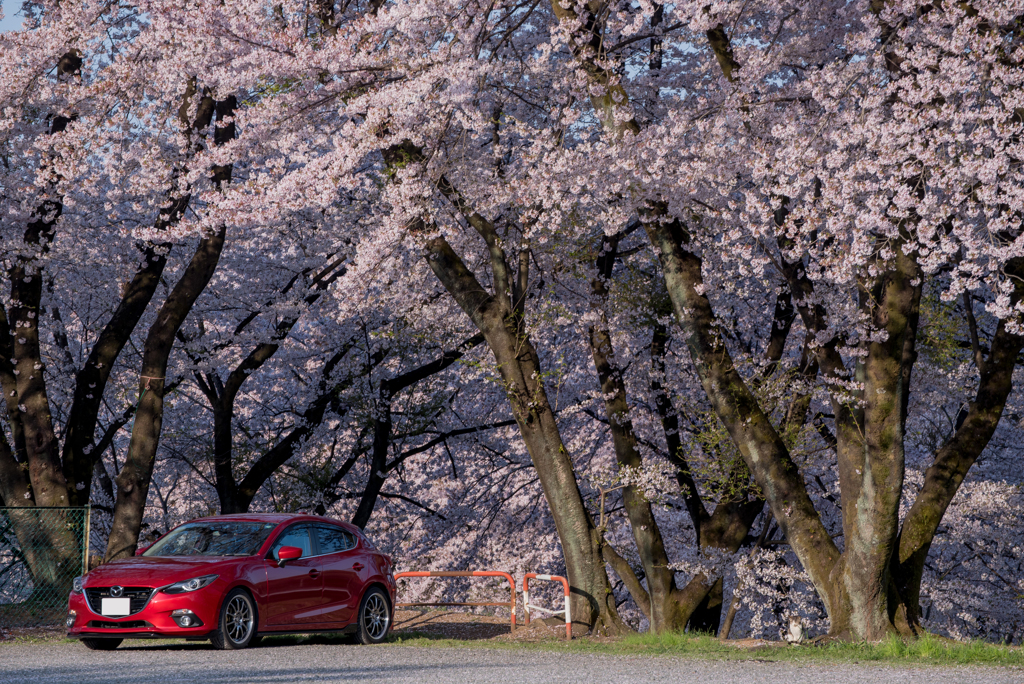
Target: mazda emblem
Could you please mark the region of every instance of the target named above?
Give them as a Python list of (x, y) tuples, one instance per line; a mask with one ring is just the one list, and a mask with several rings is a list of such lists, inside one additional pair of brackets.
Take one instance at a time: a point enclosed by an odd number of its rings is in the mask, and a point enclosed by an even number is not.
[(120, 586), (114, 586), (110, 588), (110, 596), (114, 598), (121, 597), (124, 589)]

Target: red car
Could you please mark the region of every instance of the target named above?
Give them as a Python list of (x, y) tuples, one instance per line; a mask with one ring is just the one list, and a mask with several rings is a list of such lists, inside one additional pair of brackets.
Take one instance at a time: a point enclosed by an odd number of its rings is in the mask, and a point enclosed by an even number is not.
[(357, 527), (322, 517), (303, 515), (241, 514), (196, 519), (174, 529), (135, 557), (107, 563), (76, 579), (69, 600), (67, 621), (68, 637), (80, 639), (91, 650), (113, 650), (126, 638), (181, 638), (210, 641), (221, 649), (243, 649), (264, 635), (326, 631), (351, 633), (364, 644), (383, 642), (389, 630), (396, 589), (391, 558), (377, 550)]

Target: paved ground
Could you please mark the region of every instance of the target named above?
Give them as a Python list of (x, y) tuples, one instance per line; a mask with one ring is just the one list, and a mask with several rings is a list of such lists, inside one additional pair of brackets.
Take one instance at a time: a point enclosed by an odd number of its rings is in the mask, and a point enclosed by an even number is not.
[(577, 684), (875, 684), (989, 684), (1024, 684), (1024, 670), (976, 668), (903, 668), (849, 664), (830, 666), (761, 662), (722, 662), (689, 660), (664, 657), (602, 656), (539, 651), (517, 651), (480, 648), (425, 648), (392, 646), (302, 645), (270, 646), (235, 652), (213, 651), (208, 644), (149, 645), (134, 641), (113, 652), (92, 652), (76, 643), (0, 644), (0, 684), (135, 684), (177, 682), (261, 684), (307, 683), (330, 684), (342, 682), (414, 684), (457, 683), (484, 684), (570, 682)]

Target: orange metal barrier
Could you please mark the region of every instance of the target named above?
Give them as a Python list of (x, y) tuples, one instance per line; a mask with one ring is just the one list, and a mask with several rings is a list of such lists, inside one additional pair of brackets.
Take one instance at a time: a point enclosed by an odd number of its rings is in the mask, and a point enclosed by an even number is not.
[(506, 606), (510, 608), (511, 616), (511, 629), (514, 633), (516, 626), (516, 587), (514, 578), (508, 573), (499, 571), (413, 571), (397, 573), (394, 576), (396, 580), (405, 577), (505, 577), (510, 584), (510, 602), (434, 602), (396, 603), (395, 607), (428, 606)]
[[(553, 615), (564, 614), (567, 640), (572, 640), (571, 623), (570, 588), (566, 577), (532, 573), (528, 573), (524, 576), (523, 587), (525, 619), (525, 624), (529, 625), (531, 618), (531, 609), (547, 613)], [(564, 590), (564, 609), (559, 611), (554, 611), (538, 606), (529, 604), (529, 580), (532, 578), (540, 580), (556, 581), (562, 583)]]

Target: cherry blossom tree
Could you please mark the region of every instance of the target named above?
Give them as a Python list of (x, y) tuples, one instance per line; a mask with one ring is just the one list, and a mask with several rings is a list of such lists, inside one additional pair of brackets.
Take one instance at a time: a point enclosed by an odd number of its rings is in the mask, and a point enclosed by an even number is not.
[[(1014, 379), (1021, 347), (1020, 163), (1020, 8), (1017, 3), (839, 2), (453, 2), (449, 0), (174, 4), (153, 0), (114, 7), (33, 4), (25, 30), (4, 36), (4, 264), (7, 282), (0, 364), (8, 420), (0, 450), (0, 494), (7, 505), (104, 500), (112, 512), (107, 559), (131, 553), (147, 519), (166, 525), (189, 514), (265, 509), (310, 510), (346, 517), (379, 533), (400, 557), (446, 567), (502, 557), (520, 569), (565, 569), (574, 588), (574, 611), (592, 629), (717, 629), (723, 608), (755, 632), (791, 608), (840, 638), (873, 639), (930, 628), (940, 613), (946, 633), (1004, 637), (1018, 606), (1020, 545), (1009, 522), (1019, 506), (1011, 447), (1019, 426)], [(974, 616), (990, 596), (1003, 596), (995, 617)], [(984, 573), (985, 589), (967, 589), (969, 572)], [(513, 539), (521, 526), (540, 542)]]

